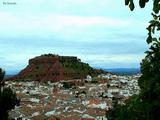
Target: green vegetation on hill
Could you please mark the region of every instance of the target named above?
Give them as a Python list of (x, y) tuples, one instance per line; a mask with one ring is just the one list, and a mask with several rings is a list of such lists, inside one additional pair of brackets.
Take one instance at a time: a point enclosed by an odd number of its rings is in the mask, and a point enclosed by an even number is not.
[(70, 77), (74, 76), (75, 79), (82, 78), (86, 78), (87, 74), (88, 75), (94, 76), (98, 74), (98, 72), (96, 72), (96, 70), (89, 66), (90, 65), (79, 61), (72, 62), (74, 61), (65, 61), (61, 62), (61, 63), (64, 69), (66, 76), (72, 76)]
[(75, 79), (82, 78), (86, 78), (87, 75), (91, 75), (93, 77), (99, 74), (106, 73), (105, 71), (97, 69), (95, 69), (88, 65), (90, 64), (82, 62), (81, 61), (81, 60), (76, 57), (60, 56), (59, 55), (60, 61), (60, 62), (63, 68), (64, 68), (65, 74), (67, 76), (73, 77)]

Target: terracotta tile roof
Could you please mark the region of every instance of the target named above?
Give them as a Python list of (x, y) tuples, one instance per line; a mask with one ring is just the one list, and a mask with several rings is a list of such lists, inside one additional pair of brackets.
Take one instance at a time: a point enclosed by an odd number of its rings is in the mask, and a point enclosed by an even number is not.
[(106, 114), (106, 110), (101, 109), (97, 108), (91, 108), (87, 109), (87, 111), (85, 113), (95, 117), (98, 116), (104, 116)]
[(25, 96), (25, 94), (23, 93), (16, 93), (16, 96), (19, 98), (21, 98)]
[(94, 104), (98, 105), (99, 103), (100, 105), (100, 101), (95, 99), (90, 99), (89, 101), (89, 105)]
[(44, 120), (45, 118), (45, 116), (43, 115), (37, 115), (39, 116), (32, 117), (31, 120)]
[(20, 112), (24, 114), (24, 115), (31, 116), (34, 111), (33, 112), (33, 108), (32, 110), (31, 108), (26, 106), (22, 106), (20, 109)]
[(51, 116), (51, 117), (46, 120), (59, 120), (59, 117), (53, 116)]
[(81, 120), (96, 120), (93, 118), (81, 118)]

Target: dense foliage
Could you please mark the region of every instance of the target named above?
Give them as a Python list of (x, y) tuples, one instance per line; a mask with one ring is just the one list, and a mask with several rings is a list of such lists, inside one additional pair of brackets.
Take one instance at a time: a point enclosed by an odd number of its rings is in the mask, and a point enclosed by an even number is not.
[(5, 73), (0, 67), (0, 84), (2, 84)]
[[(158, 120), (160, 119), (159, 114), (160, 116), (160, 39), (159, 35), (160, 27), (160, 0), (153, 0), (153, 10), (152, 14), (153, 18), (154, 19), (149, 22), (149, 26), (147, 27), (148, 33), (147, 42), (150, 46), (149, 50), (144, 53), (146, 53), (146, 57), (142, 60), (141, 67), (141, 71), (142, 75), (139, 79), (138, 83), (141, 89), (141, 90), (139, 95), (135, 95), (129, 98), (123, 106), (119, 105), (118, 105), (116, 101), (113, 109), (109, 111), (108, 115), (108, 119), (111, 120)], [(134, 1), (132, 0), (125, 0), (125, 4), (129, 6), (132, 11), (134, 8)], [(150, 0), (139, 0), (139, 4), (141, 8), (145, 7), (146, 3)]]
[(97, 76), (97, 75), (102, 73), (106, 73), (105, 71), (97, 69), (95, 69), (90, 66), (89, 65), (89, 64), (78, 61), (74, 62), (70, 61), (64, 61), (60, 63), (62, 64), (62, 65), (66, 74), (66, 76), (70, 77), (71, 76), (75, 79), (86, 78), (87, 75), (91, 75), (92, 77)]
[(19, 102), (16, 97), (16, 94), (14, 93), (13, 92), (10, 88), (6, 87), (4, 87), (4, 82), (3, 80), (5, 72), (0, 68), (0, 120), (7, 120), (8, 118), (8, 111), (14, 108), (17, 103)]
[(72, 86), (70, 83), (66, 82), (62, 82), (64, 88), (66, 89), (70, 89)]

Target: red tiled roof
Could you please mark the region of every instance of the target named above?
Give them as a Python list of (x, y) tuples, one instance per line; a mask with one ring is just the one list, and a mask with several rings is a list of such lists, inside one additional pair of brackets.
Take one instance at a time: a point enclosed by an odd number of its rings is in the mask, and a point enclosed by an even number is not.
[(81, 120), (96, 120), (93, 118), (81, 118)]

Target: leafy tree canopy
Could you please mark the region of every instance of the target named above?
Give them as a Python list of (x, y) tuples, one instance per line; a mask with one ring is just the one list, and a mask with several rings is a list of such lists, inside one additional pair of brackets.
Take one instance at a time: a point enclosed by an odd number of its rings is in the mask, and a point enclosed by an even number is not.
[(17, 103), (18, 105), (19, 101), (18, 99), (17, 101), (16, 95), (10, 88), (6, 87), (3, 86), (5, 85), (1, 83), (4, 83), (3, 80), (5, 73), (0, 67), (0, 120), (8, 120), (8, 111), (14, 108)]
[[(142, 76), (139, 78), (138, 83), (141, 89), (140, 93), (139, 95), (135, 95), (129, 98), (123, 106), (116, 104), (114, 105), (113, 109), (109, 111), (108, 118), (110, 120), (156, 120), (159, 118), (160, 112), (160, 62), (160, 38), (159, 34), (160, 28), (160, 0), (153, 0), (153, 10), (151, 14), (152, 14), (153, 18), (149, 23), (148, 28), (147, 26), (148, 35), (146, 41), (150, 46), (149, 50), (144, 53), (146, 53), (146, 57), (142, 60), (141, 65), (141, 70)], [(128, 5), (131, 11), (133, 11), (135, 7), (134, 2), (133, 0), (125, 0), (125, 5)], [(139, 7), (144, 8), (146, 4), (150, 0), (139, 0)]]

